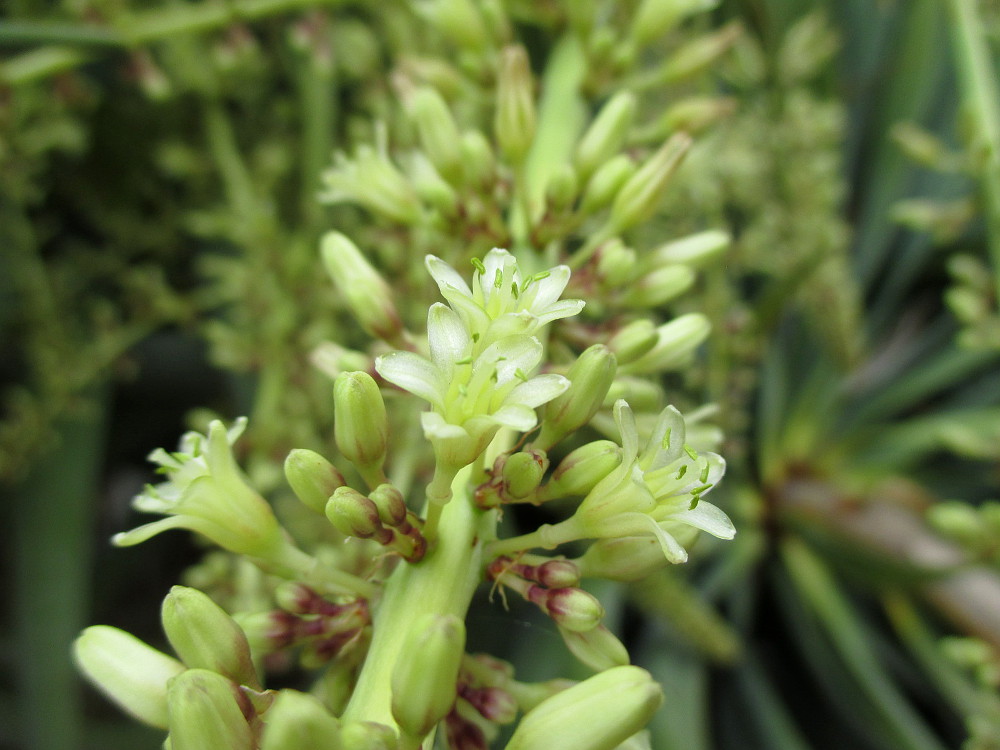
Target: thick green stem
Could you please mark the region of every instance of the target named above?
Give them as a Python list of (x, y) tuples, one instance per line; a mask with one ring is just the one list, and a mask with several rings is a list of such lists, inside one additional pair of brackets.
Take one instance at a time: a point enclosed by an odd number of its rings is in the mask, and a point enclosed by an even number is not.
[(384, 596), (374, 615), (373, 641), (357, 684), (343, 716), (345, 720), (374, 721), (396, 728), (391, 709), (391, 676), (406, 641), (409, 628), (424, 614), (454, 615), (464, 620), (474, 592), (482, 578), (484, 544), (493, 537), (496, 520), (496, 511), (481, 511), (475, 507), (467, 489), (471, 468), (467, 467), (458, 474), (453, 483), (454, 497), (441, 511), (438, 541), (419, 564), (401, 564), (386, 582)]

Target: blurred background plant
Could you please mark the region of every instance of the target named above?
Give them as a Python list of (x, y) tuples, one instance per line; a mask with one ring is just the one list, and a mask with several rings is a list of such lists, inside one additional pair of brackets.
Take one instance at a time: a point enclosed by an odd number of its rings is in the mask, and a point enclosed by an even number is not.
[[(231, 559), (204, 551), (176, 535), (127, 552), (107, 550), (106, 537), (131, 525), (127, 501), (148, 477), (144, 454), (216, 415), (249, 415), (251, 427), (240, 446), (251, 477), (282, 507), (281, 464), (290, 448), (333, 448), (330, 373), (363, 367), (366, 338), (318, 264), (318, 237), (331, 227), (348, 233), (403, 290), (427, 291), (409, 259), (431, 252), (457, 264), (516, 239), (498, 213), (512, 184), (532, 185), (524, 213), (543, 207), (531, 242), (545, 244), (545, 231), (594, 239), (593, 258), (574, 278), (599, 284), (647, 253), (705, 267), (648, 305), (661, 313), (704, 312), (714, 328), (697, 361), (662, 382), (671, 402), (688, 409), (711, 402), (730, 471), (715, 496), (741, 530), (733, 544), (696, 548), (691, 565), (599, 591), (615, 630), (665, 687), (668, 699), (651, 727), (653, 748), (987, 748), (1000, 746), (1000, 588), (996, 507), (1000, 429), (997, 298), (1000, 191), (997, 187), (996, 7), (968, 0), (641, 2), (398, 1), (379, 3), (254, 0), (163, 4), (8, 0), (0, 26), (0, 325), (5, 343), (0, 451), (6, 555), (0, 691), (0, 745), (13, 748), (154, 747), (159, 736), (128, 723), (80, 685), (67, 657), (70, 641), (87, 622), (110, 622), (161, 644), (156, 612), (167, 587), (182, 576), (222, 598), (241, 592)], [(418, 91), (433, 86), (465, 128), (481, 127), (490, 118), (495, 57), (503, 43), (519, 38), (537, 64), (558, 54), (555, 42), (564, 28), (576, 32), (585, 65), (577, 96), (542, 85), (542, 103), (584, 123), (615, 91), (631, 90), (637, 107), (616, 167), (609, 153), (588, 169), (623, 172), (677, 131), (694, 135), (695, 143), (648, 221), (601, 238), (603, 197), (586, 195), (581, 174), (506, 176), (484, 166), (485, 179), (455, 196), (422, 162)], [(483, 603), (470, 616), (476, 647), (510, 660), (527, 679), (567, 672), (568, 657), (551, 624), (518, 610), (519, 638)], [(579, 339), (625, 324), (613, 302), (580, 324)], [(465, 136), (466, 158), (482, 145)], [(468, 23), (449, 22), (469, 6)]]

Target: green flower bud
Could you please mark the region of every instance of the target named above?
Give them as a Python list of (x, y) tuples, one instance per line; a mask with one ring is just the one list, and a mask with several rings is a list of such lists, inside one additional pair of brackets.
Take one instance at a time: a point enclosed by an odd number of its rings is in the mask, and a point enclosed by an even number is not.
[(307, 749), (340, 750), (347, 747), (342, 743), (339, 721), (313, 696), (290, 689), (283, 689), (278, 694), (273, 705), (263, 717), (266, 721), (260, 746), (261, 750), (303, 750)]
[(597, 256), (597, 273), (604, 285), (614, 288), (624, 285), (630, 282), (633, 276), (637, 258), (635, 250), (626, 246), (619, 238), (613, 238), (605, 243), (599, 248)]
[(88, 680), (125, 711), (140, 721), (161, 729), (168, 729), (167, 699), (167, 682), (185, 670), (181, 662), (153, 648), (126, 632), (110, 626), (90, 626), (73, 643), (73, 657), (78, 667)]
[(416, 9), (450, 41), (458, 46), (478, 53), (489, 47), (489, 34), (480, 12), (471, 0), (433, 0), (415, 5)]
[(656, 208), (663, 194), (664, 189), (692, 144), (691, 138), (687, 134), (679, 133), (672, 137), (655, 153), (642, 166), (621, 188), (616, 194), (612, 208), (610, 221), (613, 233), (617, 234), (646, 220)]
[(583, 556), (575, 561), (579, 567), (582, 576), (602, 578), (609, 580), (628, 582), (641, 580), (666, 565), (667, 561), (657, 540), (653, 537), (628, 537), (600, 539), (591, 544)]
[(383, 482), (385, 478), (382, 469), (387, 452), (389, 428), (387, 415), (383, 399), (377, 384), (371, 376), (363, 372), (350, 372), (339, 375), (334, 383), (335, 435), (336, 446), (342, 455), (353, 463), (371, 488)]
[(665, 62), (658, 72), (657, 81), (664, 84), (671, 83), (695, 76), (712, 65), (731, 48), (743, 32), (741, 24), (733, 22), (714, 32), (695, 38), (677, 49)]
[(619, 154), (601, 165), (588, 181), (580, 206), (580, 213), (586, 215), (595, 213), (610, 205), (624, 185), (635, 175), (637, 168), (635, 164), (627, 154)]
[(647, 256), (644, 265), (649, 268), (653, 268), (671, 264), (683, 264), (692, 268), (701, 268), (708, 264), (728, 249), (731, 243), (731, 236), (726, 232), (719, 230), (709, 230), (669, 242), (655, 249)]
[(549, 589), (533, 585), (526, 590), (527, 598), (545, 612), (562, 628), (571, 632), (587, 632), (599, 626), (604, 615), (604, 608), (594, 596), (579, 588), (569, 588)]
[(634, 360), (651, 350), (658, 340), (658, 336), (655, 325), (650, 320), (643, 318), (632, 322), (620, 329), (607, 343), (608, 348), (612, 351), (620, 364), (625, 364)]
[(656, 128), (656, 132), (665, 135), (680, 131), (696, 135), (723, 119), (728, 117), (736, 111), (739, 103), (735, 97), (710, 96), (695, 96), (682, 99), (673, 104), (665, 111)]
[(569, 164), (562, 164), (556, 168), (549, 178), (545, 188), (547, 203), (556, 211), (570, 208), (579, 191), (579, 182), (575, 171)]
[(633, 17), (629, 36), (637, 46), (642, 46), (662, 36), (690, 15), (709, 10), (718, 4), (718, 0), (643, 0)]
[(568, 649), (579, 661), (594, 670), (600, 672), (617, 667), (624, 666), (630, 664), (628, 651), (618, 638), (606, 626), (600, 625), (594, 629), (583, 632), (570, 631), (564, 628), (558, 629)]
[(628, 91), (621, 91), (611, 98), (602, 108), (580, 141), (576, 151), (575, 164), (582, 176), (587, 177), (618, 152), (623, 144), (634, 117), (637, 105), (635, 95)]
[(324, 512), (332, 525), (345, 535), (364, 539), (373, 538), (381, 544), (388, 544), (392, 539), (392, 532), (382, 526), (378, 509), (373, 501), (352, 488), (346, 486), (337, 489), (329, 499)]
[(221, 674), (239, 685), (245, 685), (255, 690), (262, 689), (253, 664), (246, 635), (232, 617), (201, 591), (183, 586), (174, 586), (163, 602), (161, 610), (162, 625), (172, 647), (188, 668), (205, 669)]
[[(623, 376), (619, 375), (615, 380), (608, 392), (603, 405), (604, 408), (611, 408), (617, 400), (625, 400), (638, 412), (658, 412), (662, 409), (665, 396), (661, 385), (647, 378)], [(660, 336), (657, 332), (657, 342)]]
[(368, 355), (358, 351), (345, 348), (333, 342), (323, 342), (315, 347), (310, 354), (310, 362), (318, 369), (333, 380), (343, 372), (358, 370), (364, 371), (372, 369), (374, 360)]
[(462, 133), (461, 140), (462, 163), (466, 182), (473, 185), (485, 185), (491, 183), (496, 170), (496, 160), (491, 146), (485, 135), (476, 129)]
[(690, 359), (694, 351), (707, 337), (710, 330), (710, 324), (707, 318), (699, 313), (688, 313), (658, 327), (658, 343), (646, 354), (621, 368), (624, 373), (631, 374), (662, 372), (676, 369), (685, 365)]
[(615, 442), (608, 440), (599, 440), (584, 445), (568, 454), (555, 470), (551, 478), (539, 491), (539, 498), (542, 502), (550, 499), (587, 494), (603, 479), (621, 464), (622, 450)]
[(399, 750), (399, 739), (397, 733), (390, 727), (381, 723), (365, 721), (345, 722), (341, 728), (341, 739), (343, 747), (352, 750)]
[(775, 69), (784, 84), (790, 86), (800, 85), (816, 75), (837, 51), (839, 44), (838, 36), (833, 30), (825, 13), (821, 12), (812, 12), (804, 15), (788, 28), (779, 47)]
[(532, 76), (527, 52), (522, 46), (512, 45), (503, 48), (497, 84), (497, 97), (494, 127), (496, 138), (502, 152), (512, 164), (521, 163), (534, 138), (536, 119)]
[(617, 366), (615, 355), (605, 345), (595, 344), (582, 353), (566, 374), (571, 383), (567, 390), (545, 405), (541, 431), (533, 446), (545, 450), (549, 449), (564, 437), (586, 425), (601, 407), (605, 396), (614, 378)]
[(414, 93), (409, 104), (409, 112), (416, 126), (421, 146), (433, 165), (448, 181), (453, 182), (461, 172), (462, 160), (459, 131), (449, 108), (442, 96), (434, 88), (422, 87)]
[(550, 750), (557, 747), (572, 748), (576, 750), (612, 750), (646, 725), (663, 701), (662, 690), (645, 670), (632, 666), (619, 666), (607, 670), (547, 699), (526, 714), (506, 746), (506, 750)]
[(316, 512), (323, 513), (329, 498), (337, 488), (345, 485), (344, 477), (332, 464), (319, 454), (307, 449), (293, 449), (285, 460), (284, 467), (285, 477), (298, 499), (305, 505)]
[(176, 750), (245, 750), (254, 746), (254, 738), (241, 703), (249, 703), (241, 695), (236, 685), (217, 673), (203, 669), (190, 669), (173, 678), (168, 685), (167, 695), (171, 749)]
[(393, 302), (393, 293), (386, 282), (349, 238), (338, 232), (329, 232), (321, 239), (321, 255), (327, 271), (337, 287), (341, 297), (364, 330), (371, 335), (384, 340), (393, 341), (399, 337), (402, 327), (398, 312)]
[(529, 450), (512, 454), (505, 459), (501, 473), (503, 481), (504, 493), (508, 498), (516, 500), (525, 498), (534, 493), (538, 487), (549, 465), (548, 459), (544, 452), (539, 450)]
[(441, 175), (432, 163), (421, 152), (416, 152), (411, 155), (411, 178), (415, 189), (419, 197), (445, 217), (457, 217), (459, 206), (459, 198), (457, 192)]
[(623, 297), (623, 302), (631, 307), (646, 308), (658, 307), (675, 298), (689, 289), (695, 283), (695, 272), (685, 265), (669, 265), (657, 269), (641, 277), (631, 286)]
[(389, 483), (382, 483), (370, 493), (369, 497), (377, 508), (380, 520), (386, 525), (395, 527), (403, 523), (407, 515), (407, 507), (400, 491)]
[(465, 644), (465, 626), (461, 619), (454, 615), (429, 614), (420, 617), (411, 627), (391, 676), (392, 696), (391, 710), (394, 718), (404, 732), (415, 738), (421, 739), (448, 714), (456, 700), (458, 675), (463, 660)]

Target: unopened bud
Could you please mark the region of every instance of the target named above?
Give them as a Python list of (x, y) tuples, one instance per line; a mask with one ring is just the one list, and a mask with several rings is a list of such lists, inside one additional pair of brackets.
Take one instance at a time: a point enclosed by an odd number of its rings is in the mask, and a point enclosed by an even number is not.
[(496, 160), (491, 145), (483, 133), (477, 130), (471, 130), (463, 133), (461, 139), (462, 162), (466, 182), (473, 185), (484, 185), (489, 183), (493, 178), (496, 168)]
[(393, 717), (404, 732), (418, 739), (423, 738), (450, 711), (456, 700), (458, 674), (463, 660), (465, 644), (465, 626), (461, 619), (454, 615), (425, 614), (412, 624), (391, 676)]
[(371, 376), (363, 372), (352, 372), (339, 375), (334, 385), (335, 427), (335, 440), (340, 453), (353, 463), (371, 488), (385, 480), (382, 470), (387, 451), (389, 426), (384, 402), (377, 384)]
[(409, 104), (410, 114), (416, 124), (419, 140), (427, 156), (440, 173), (449, 181), (455, 180), (461, 171), (461, 153), (459, 132), (449, 108), (442, 96), (433, 88), (423, 87), (415, 92)]
[(535, 131), (535, 107), (532, 76), (527, 53), (523, 46), (514, 45), (503, 48), (497, 85), (497, 100), (494, 127), (497, 141), (503, 153), (511, 163), (517, 164), (521, 162), (533, 140)]
[(669, 242), (653, 250), (647, 257), (646, 264), (650, 267), (657, 267), (670, 264), (682, 264), (694, 268), (701, 268), (722, 254), (731, 245), (731, 236), (726, 232), (719, 230), (708, 230)]
[(618, 193), (630, 178), (636, 173), (637, 167), (630, 157), (625, 154), (619, 154), (601, 165), (588, 181), (580, 206), (580, 212), (584, 215), (595, 213), (610, 205)]
[(401, 322), (392, 298), (393, 294), (389, 286), (352, 241), (343, 234), (329, 231), (321, 241), (321, 253), (325, 267), (352, 313), (366, 332), (381, 339), (390, 341), (398, 337), (401, 330)]
[(342, 724), (341, 731), (341, 739), (343, 747), (352, 750), (399, 750), (399, 739), (396, 732), (390, 727), (381, 723), (365, 721), (354, 721)]
[(186, 669), (181, 662), (149, 646), (129, 633), (110, 626), (90, 626), (73, 643), (73, 657), (78, 667), (88, 680), (125, 711), (140, 721), (161, 729), (168, 728), (167, 695), (167, 682)]
[(256, 690), (262, 689), (251, 658), (250, 647), (245, 634), (233, 618), (201, 591), (183, 586), (174, 586), (163, 602), (161, 613), (162, 625), (170, 644), (188, 668), (200, 668), (219, 673), (239, 685), (245, 685)]
[(391, 526), (398, 526), (406, 519), (407, 508), (401, 492), (391, 484), (383, 483), (378, 486), (368, 495), (378, 510), (380, 520), (385, 524)]
[(507, 745), (505, 750), (550, 750), (555, 747), (573, 748), (577, 750), (612, 750), (644, 727), (662, 703), (663, 695), (661, 688), (644, 669), (632, 666), (619, 666), (604, 671), (545, 700), (525, 715)]
[(506, 458), (502, 470), (503, 483), (505, 494), (511, 499), (521, 499), (529, 496), (537, 489), (549, 465), (548, 459), (544, 452), (539, 450), (528, 450), (512, 454)]
[(665, 397), (662, 385), (659, 383), (644, 377), (634, 377), (619, 375), (610, 388), (604, 402), (603, 407), (611, 408), (617, 400), (626, 400), (638, 413), (649, 412), (657, 412), (662, 408)]
[(314, 696), (289, 689), (283, 689), (278, 694), (272, 706), (265, 714), (266, 720), (260, 746), (261, 750), (302, 750), (306, 748), (323, 748), (323, 750), (339, 750), (346, 747), (341, 740), (339, 722)]
[(655, 131), (663, 135), (681, 131), (696, 135), (734, 113), (740, 105), (735, 97), (711, 96), (694, 96), (677, 101), (667, 109), (655, 127)]
[(672, 137), (655, 153), (642, 166), (622, 187), (615, 197), (611, 213), (611, 225), (615, 233), (619, 233), (646, 220), (656, 208), (663, 194), (664, 189), (692, 144), (691, 138), (682, 132)]
[(304, 505), (317, 512), (323, 513), (329, 498), (337, 488), (345, 485), (344, 477), (332, 464), (319, 454), (307, 449), (293, 449), (285, 460), (284, 467), (285, 477), (296, 496)]
[(580, 573), (575, 563), (568, 560), (559, 559), (557, 560), (550, 560), (534, 567), (532, 578), (544, 587), (552, 589), (561, 588), (571, 588), (578, 587), (580, 582)]
[(595, 344), (582, 353), (567, 373), (570, 384), (569, 388), (546, 405), (542, 419), (542, 429), (533, 446), (546, 450), (567, 435), (586, 425), (601, 407), (605, 396), (614, 378), (617, 366), (615, 355), (605, 345)]
[(546, 589), (540, 586), (530, 586), (526, 597), (549, 615), (560, 627), (572, 632), (586, 632), (595, 628), (600, 624), (604, 614), (604, 608), (594, 596), (579, 588)]
[(630, 29), (630, 37), (637, 46), (642, 46), (660, 37), (689, 16), (711, 9), (717, 4), (719, 0), (643, 0), (633, 17)]
[(445, 217), (453, 217), (457, 215), (459, 206), (459, 197), (454, 188), (446, 181), (427, 157), (419, 152), (412, 154), (411, 163), (411, 177), (414, 188), (419, 197)]
[(657, 81), (664, 84), (676, 82), (697, 75), (713, 64), (728, 51), (744, 32), (738, 23), (731, 23), (716, 31), (696, 38), (680, 47), (670, 55), (658, 72)]
[(458, 46), (475, 52), (479, 52), (489, 47), (489, 34), (481, 14), (472, 0), (434, 0), (428, 3), (420, 3), (415, 6), (445, 37)]
[(628, 582), (641, 580), (666, 565), (667, 561), (657, 540), (653, 536), (598, 539), (592, 543), (582, 557), (576, 560), (582, 576), (602, 578), (609, 580)]
[(217, 673), (203, 669), (189, 669), (171, 680), (167, 692), (171, 750), (203, 750), (213, 748), (237, 750), (254, 746), (254, 738), (240, 701), (249, 702), (240, 695), (235, 684)]
[(662, 372), (676, 369), (685, 365), (690, 359), (694, 351), (707, 337), (711, 327), (707, 318), (699, 313), (687, 313), (659, 327), (657, 344), (646, 354), (621, 368), (628, 374)]
[(634, 117), (637, 105), (635, 95), (628, 91), (621, 91), (611, 98), (602, 108), (581, 139), (576, 151), (575, 163), (582, 176), (587, 177), (619, 151), (623, 144)]
[(836, 34), (831, 27), (825, 13), (818, 11), (804, 15), (789, 27), (785, 33), (778, 51), (775, 69), (784, 85), (790, 86), (799, 85), (816, 75), (836, 52), (839, 44)]
[(631, 307), (644, 308), (651, 308), (660, 306), (672, 300), (689, 289), (695, 283), (695, 272), (685, 265), (669, 265), (657, 269), (639, 278), (636, 283), (630, 286), (623, 298), (624, 303)]
[(576, 198), (579, 190), (579, 182), (575, 171), (569, 164), (562, 164), (556, 168), (548, 180), (545, 191), (548, 204), (555, 210), (563, 210), (568, 209)]
[(539, 494), (545, 500), (563, 497), (589, 494), (594, 486), (620, 465), (622, 458), (622, 449), (615, 442), (608, 440), (599, 440), (584, 445), (568, 454), (555, 470), (551, 478), (540, 490)]
[(578, 660), (595, 671), (602, 671), (629, 664), (629, 653), (624, 645), (605, 625), (600, 625), (594, 629), (583, 632), (574, 632), (561, 627), (559, 631), (568, 649)]
[(364, 371), (369, 370), (373, 367), (373, 361), (370, 356), (359, 351), (347, 349), (333, 342), (323, 342), (315, 347), (310, 354), (310, 362), (318, 369), (333, 380), (344, 371), (360, 370)]
[(625, 364), (634, 360), (651, 350), (658, 340), (658, 336), (655, 326), (651, 320), (643, 318), (632, 322), (620, 329), (607, 343), (608, 348), (615, 354), (617, 361), (621, 364)]
[(637, 257), (635, 250), (624, 245), (623, 241), (618, 238), (613, 238), (602, 245), (598, 251), (597, 260), (597, 274), (605, 286), (613, 288), (619, 287), (629, 283), (634, 275)]
[(388, 544), (392, 538), (392, 532), (382, 526), (377, 507), (371, 500), (352, 488), (346, 486), (337, 489), (330, 498), (325, 509), (325, 514), (335, 528), (345, 535), (364, 539), (373, 538), (381, 544)]

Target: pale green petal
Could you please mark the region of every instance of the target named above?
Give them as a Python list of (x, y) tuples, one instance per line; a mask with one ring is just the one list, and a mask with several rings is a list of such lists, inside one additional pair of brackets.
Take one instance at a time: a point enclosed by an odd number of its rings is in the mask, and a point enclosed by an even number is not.
[(516, 386), (505, 399), (505, 403), (520, 404), (533, 408), (537, 407), (557, 397), (569, 388), (570, 382), (567, 378), (557, 374), (545, 374), (531, 379)]
[(631, 464), (638, 456), (638, 434), (634, 414), (625, 400), (620, 399), (613, 405), (613, 415), (621, 435), (621, 443), (623, 450), (623, 465)]
[(654, 471), (672, 463), (684, 454), (684, 446), (686, 439), (686, 427), (684, 419), (680, 412), (673, 406), (667, 406), (660, 414), (646, 447), (640, 459), (640, 463), (646, 471)]
[(442, 392), (446, 386), (442, 381), (440, 371), (428, 360), (414, 353), (406, 351), (395, 351), (376, 358), (375, 369), (385, 380), (428, 401), (439, 409), (443, 409)]
[(533, 409), (519, 404), (509, 404), (502, 407), (491, 415), (492, 420), (498, 424), (522, 432), (526, 432), (534, 428), (537, 423), (537, 416)]
[(471, 340), (466, 327), (456, 312), (442, 303), (434, 303), (429, 310), (427, 327), (429, 344), (432, 361), (439, 370), (450, 373), (456, 362), (465, 358), (470, 354)]
[(721, 539), (732, 539), (736, 533), (736, 529), (727, 515), (717, 507), (706, 501), (700, 501), (695, 508), (673, 513), (663, 523), (682, 523), (700, 529)]
[(534, 308), (533, 310), (538, 319), (539, 324), (543, 325), (555, 320), (573, 316), (577, 314), (584, 308), (586, 303), (582, 300), (574, 299), (567, 299), (555, 303), (543, 309)]
[(425, 265), (428, 271), (437, 284), (443, 295), (447, 298), (446, 290), (451, 288), (471, 299), (472, 293), (469, 287), (459, 273), (447, 263), (434, 255), (426, 255), (425, 260)]
[(526, 292), (527, 298), (530, 302), (530, 308), (537, 314), (541, 314), (556, 302), (568, 284), (571, 272), (568, 266), (561, 265), (549, 269), (548, 276), (531, 284)]
[(142, 525), (131, 530), (115, 534), (112, 538), (112, 543), (117, 546), (131, 546), (141, 543), (166, 530), (177, 528), (189, 528), (190, 519), (184, 516), (173, 516)]
[(424, 412), (420, 414), (422, 428), (425, 436), (429, 439), (433, 438), (440, 439), (470, 439), (469, 433), (462, 426), (447, 423), (441, 415), (435, 412)]

